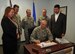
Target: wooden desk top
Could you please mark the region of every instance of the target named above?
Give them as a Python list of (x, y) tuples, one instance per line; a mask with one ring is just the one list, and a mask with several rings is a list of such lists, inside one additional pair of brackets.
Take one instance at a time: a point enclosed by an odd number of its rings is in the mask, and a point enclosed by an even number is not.
[(45, 54), (54, 52), (67, 48), (74, 46), (74, 44), (72, 43), (66, 43), (64, 44), (59, 44), (45, 48), (41, 48), (34, 44), (30, 44), (24, 45), (24, 49), (28, 50), (30, 53), (31, 54)]

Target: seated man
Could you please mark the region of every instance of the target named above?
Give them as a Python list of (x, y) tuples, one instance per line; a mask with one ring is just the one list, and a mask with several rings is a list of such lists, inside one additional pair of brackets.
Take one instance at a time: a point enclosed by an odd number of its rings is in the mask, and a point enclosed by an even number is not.
[(47, 27), (47, 22), (44, 18), (43, 20), (41, 20), (40, 26), (36, 27), (33, 31), (30, 37), (31, 38), (31, 42), (36, 43), (38, 43), (46, 41), (52, 41), (53, 39), (52, 40), (52, 35), (50, 31)]

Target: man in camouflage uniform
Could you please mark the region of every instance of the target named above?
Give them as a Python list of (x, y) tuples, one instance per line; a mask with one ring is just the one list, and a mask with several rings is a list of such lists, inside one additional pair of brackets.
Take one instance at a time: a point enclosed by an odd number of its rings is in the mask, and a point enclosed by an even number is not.
[(38, 20), (38, 25), (40, 25), (40, 21), (43, 19), (47, 20), (47, 27), (49, 27), (49, 17), (47, 15), (47, 11), (48, 10), (44, 9), (42, 11), (42, 16), (40, 16), (40, 18)]
[(19, 6), (15, 4), (13, 7), (14, 11), (13, 21), (17, 23), (18, 27), (18, 31), (17, 36), (18, 34), (17, 40), (18, 38), (17, 42), (18, 44), (17, 49), (17, 53), (19, 53), (20, 44), (22, 31), (21, 22), (21, 18), (19, 14), (18, 15), (19, 7)]
[(41, 19), (40, 26), (36, 27), (33, 31), (30, 37), (31, 38), (31, 42), (38, 43), (45, 41), (49, 41), (47, 40), (52, 41), (52, 35), (50, 31), (46, 26), (47, 24), (47, 22), (44, 18), (42, 21)]
[(21, 22), (21, 18), (19, 14), (18, 15), (19, 7), (18, 5), (15, 5), (13, 6), (15, 13), (13, 17), (13, 20), (18, 24), (18, 28), (19, 40), (20, 38), (22, 33)]
[(22, 27), (24, 30), (25, 41), (27, 45), (30, 41), (30, 38), (28, 34), (28, 29), (33, 27), (34, 25), (34, 20), (32, 16), (31, 18), (31, 11), (32, 10), (28, 9), (26, 11), (27, 16), (24, 17), (22, 21)]

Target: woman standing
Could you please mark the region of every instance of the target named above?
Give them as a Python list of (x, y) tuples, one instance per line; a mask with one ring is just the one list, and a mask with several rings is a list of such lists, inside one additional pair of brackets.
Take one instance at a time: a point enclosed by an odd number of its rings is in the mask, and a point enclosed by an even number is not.
[(5, 10), (5, 12), (1, 22), (1, 24), (3, 31), (2, 39), (3, 43), (3, 50), (4, 54), (16, 54), (17, 48), (17, 36), (18, 38), (17, 34), (18, 32), (17, 27), (18, 27), (16, 23), (12, 20), (14, 13), (14, 9), (10, 7), (7, 7)]

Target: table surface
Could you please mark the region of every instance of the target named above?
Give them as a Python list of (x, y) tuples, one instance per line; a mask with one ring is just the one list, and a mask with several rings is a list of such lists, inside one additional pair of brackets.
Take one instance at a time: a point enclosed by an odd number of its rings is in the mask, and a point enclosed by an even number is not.
[(74, 44), (72, 43), (67, 43), (63, 44), (59, 44), (48, 47), (44, 48), (40, 48), (40, 47), (34, 44), (28, 44), (24, 45), (24, 49), (25, 49), (31, 54), (43, 54), (52, 53), (60, 50), (74, 46)]

